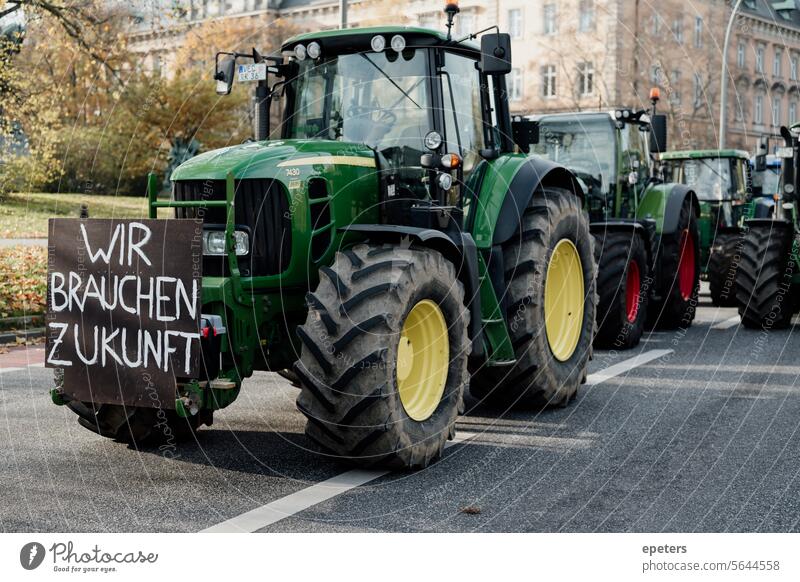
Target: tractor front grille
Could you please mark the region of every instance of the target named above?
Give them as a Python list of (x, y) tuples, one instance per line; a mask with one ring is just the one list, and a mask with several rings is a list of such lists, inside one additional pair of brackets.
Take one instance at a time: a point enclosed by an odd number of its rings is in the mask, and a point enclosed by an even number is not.
[[(270, 179), (246, 179), (235, 181), (235, 222), (237, 228), (248, 227), (250, 239), (250, 255), (239, 257), (239, 271), (244, 276), (259, 276), (280, 274), (288, 267), (291, 255), (291, 221), (288, 195), (280, 183)], [(187, 180), (173, 182), (173, 196), (175, 201), (192, 201), (225, 200), (225, 180)], [(176, 218), (202, 219), (204, 224), (212, 228), (225, 226), (226, 220), (226, 207), (176, 208)], [(227, 258), (218, 256), (203, 256), (203, 274), (207, 276), (229, 276)]]

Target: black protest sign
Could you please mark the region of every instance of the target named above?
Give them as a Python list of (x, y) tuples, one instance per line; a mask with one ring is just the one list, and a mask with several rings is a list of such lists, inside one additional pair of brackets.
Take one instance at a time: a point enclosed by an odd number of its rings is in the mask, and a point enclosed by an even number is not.
[(193, 378), (199, 373), (202, 245), (202, 223), (191, 220), (66, 219), (51, 219), (49, 223), (46, 358), (46, 366), (64, 369), (64, 392), (68, 397), (87, 402), (112, 403), (151, 407), (174, 407), (176, 378)]

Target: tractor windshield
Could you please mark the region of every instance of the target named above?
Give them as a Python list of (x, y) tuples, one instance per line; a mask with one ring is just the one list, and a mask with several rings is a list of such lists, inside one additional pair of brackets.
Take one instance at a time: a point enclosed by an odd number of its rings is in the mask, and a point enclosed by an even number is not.
[(584, 182), (590, 193), (605, 194), (610, 191), (610, 185), (616, 181), (615, 134), (608, 115), (596, 116), (560, 116), (549, 118), (543, 118), (540, 122), (540, 141), (533, 148), (533, 153), (549, 159), (565, 166), (574, 172), (580, 180)]
[(366, 144), (381, 153), (403, 148), (415, 150), (418, 166), (419, 154), (424, 150), (423, 139), (433, 126), (429, 118), (430, 106), (428, 96), (427, 51), (408, 49), (399, 54), (391, 51), (338, 55), (317, 62), (309, 59), (299, 62), (298, 74), (288, 88), (289, 112), (285, 138), (325, 139)]
[(686, 184), (694, 189), (700, 200), (715, 201), (720, 201), (731, 197), (735, 188), (732, 180), (730, 158), (696, 158), (691, 159), (665, 160), (664, 165), (665, 177), (666, 181)]
[(762, 172), (753, 172), (753, 185), (754, 189), (758, 189), (762, 194), (771, 196), (781, 191), (779, 187), (781, 171), (780, 166), (775, 165), (769, 166)]

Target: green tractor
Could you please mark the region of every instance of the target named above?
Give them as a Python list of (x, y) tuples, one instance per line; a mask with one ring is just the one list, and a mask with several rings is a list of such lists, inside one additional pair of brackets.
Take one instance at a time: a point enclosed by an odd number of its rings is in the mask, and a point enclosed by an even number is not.
[[(565, 167), (523, 153), (535, 139), (536, 124), (510, 118), (505, 75), (511, 71), (510, 36), (501, 33), (483, 35), (480, 46), (436, 31), (410, 27), (373, 27), (302, 34), (284, 42), (280, 58), (257, 54), (217, 54), (217, 92), (230, 93), (233, 79), (255, 80), (255, 141), (197, 155), (172, 173), (172, 198), (157, 199), (158, 182), (151, 178), (149, 205), (152, 219), (159, 208), (174, 208), (177, 219), (202, 220), (204, 252), (202, 271), (203, 371), (201, 377), (176, 379), (174, 409), (167, 414), (175, 429), (188, 434), (237, 398), (243, 380), (257, 370), (281, 371), (301, 388), (296, 405), (307, 419), (306, 434), (325, 454), (357, 464), (420, 469), (435, 460), (451, 438), (468, 389), (479, 398), (535, 407), (568, 405), (585, 379), (592, 346), (596, 304), (594, 248), (580, 184)], [(158, 420), (151, 408), (70, 400), (70, 386), (57, 385), (52, 398), (79, 413), (81, 425), (111, 438), (147, 440)], [(283, 105), (279, 137), (268, 139), (270, 104)], [(450, 2), (447, 10), (449, 25), (458, 7)]]
[(666, 180), (689, 185), (697, 194), (700, 202), (700, 217), (698, 221), (700, 233), (700, 262), (703, 274), (709, 283), (711, 299), (714, 306), (736, 306), (734, 286), (745, 218), (749, 217), (751, 205), (749, 187), (751, 181), (749, 157), (746, 152), (738, 150), (694, 150), (665, 152), (660, 155), (661, 170)]
[(597, 251), (599, 303), (597, 313), (598, 332), (594, 344), (602, 348), (627, 349), (637, 345), (646, 325), (667, 328), (688, 327), (693, 319), (699, 287), (699, 202), (692, 188), (679, 183), (666, 183), (657, 177), (653, 154), (664, 150), (666, 142), (666, 119), (661, 115), (655, 115), (655, 94), (652, 112), (623, 109), (607, 112), (585, 112), (543, 115), (538, 117), (540, 140), (533, 150), (537, 154), (571, 169), (581, 182), (585, 192), (585, 207), (589, 214)]
[[(785, 145), (777, 150), (778, 157), (782, 159), (779, 187), (774, 199), (774, 204), (768, 216), (745, 220), (746, 231), (744, 235), (740, 262), (736, 277), (736, 298), (743, 325), (748, 328), (768, 330), (786, 328), (791, 324), (792, 316), (800, 307), (800, 198), (797, 193), (800, 185), (800, 124), (794, 124), (791, 128), (781, 127), (781, 134)], [(764, 158), (757, 160), (757, 167), (766, 167)]]

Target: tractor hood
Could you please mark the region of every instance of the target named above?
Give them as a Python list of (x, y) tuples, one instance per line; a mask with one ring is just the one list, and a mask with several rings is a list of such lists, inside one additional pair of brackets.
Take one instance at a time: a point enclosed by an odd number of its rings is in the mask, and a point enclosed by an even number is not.
[(253, 142), (210, 151), (199, 155), (187, 161), (174, 170), (170, 178), (172, 181), (181, 180), (223, 180), (231, 171), (236, 179), (255, 178), (278, 178), (278, 169), (287, 170), (281, 177), (286, 176), (300, 168), (331, 166), (350, 166), (375, 168), (376, 164), (374, 151), (365, 145), (324, 140), (275, 140), (273, 141)]

